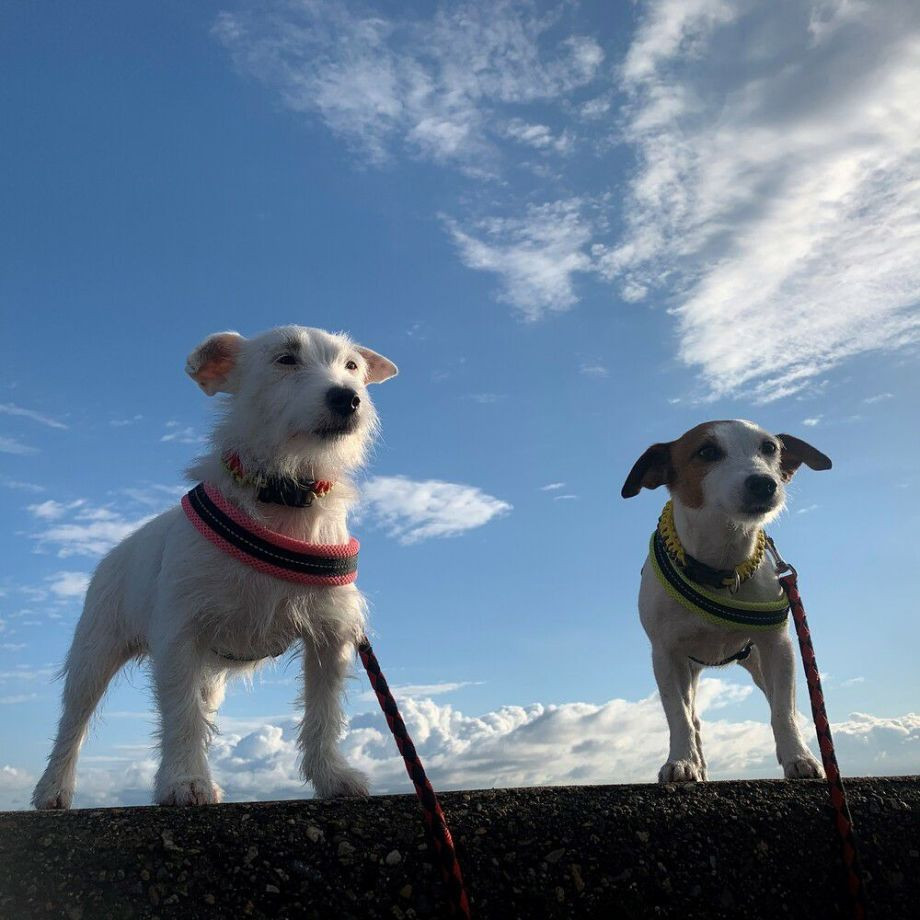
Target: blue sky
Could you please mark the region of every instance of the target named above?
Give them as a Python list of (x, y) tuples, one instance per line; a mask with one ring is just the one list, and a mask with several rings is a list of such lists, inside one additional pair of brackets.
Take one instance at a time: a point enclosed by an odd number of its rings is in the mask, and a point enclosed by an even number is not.
[[(286, 322), (343, 330), (399, 363), (401, 375), (375, 392), (385, 432), (366, 475), (360, 584), (370, 598), (378, 653), (437, 784), (447, 787), (652, 780), (666, 752), (665, 727), (635, 606), (639, 567), (664, 495), (618, 498), (624, 475), (644, 448), (708, 418), (745, 417), (810, 440), (835, 460), (831, 473), (801, 472), (773, 536), (800, 571), (845, 772), (900, 773), (920, 770), (920, 717), (917, 712), (917, 388), (920, 270), (920, 123), (915, 96), (920, 15), (913, 3), (830, 0), (762, 5), (741, 2), (360, 4), (268, 1), (221, 4), (0, 4), (0, 115), (6, 131), (0, 150), (0, 509), (4, 520), (0, 582), (0, 807), (23, 807), (51, 743), (60, 687), (50, 679), (66, 652), (88, 574), (110, 545), (182, 494), (184, 466), (201, 450), (213, 407), (183, 373), (184, 357), (207, 333), (233, 327), (247, 334)], [(230, 798), (299, 796), (293, 742), (297, 665), (292, 661), (230, 691), (211, 761)], [(82, 757), (77, 804), (147, 802), (154, 763), (146, 673), (137, 667), (114, 686)], [(777, 776), (763, 701), (739, 670), (711, 671), (705, 682), (704, 744), (715, 776)], [(351, 684), (346, 749), (381, 792), (409, 789), (362, 674)]]

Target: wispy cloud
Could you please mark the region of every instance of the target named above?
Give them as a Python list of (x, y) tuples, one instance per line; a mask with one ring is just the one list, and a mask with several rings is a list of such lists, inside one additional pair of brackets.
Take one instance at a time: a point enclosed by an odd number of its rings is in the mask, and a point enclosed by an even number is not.
[(46, 526), (30, 534), (40, 549), (53, 549), (60, 558), (75, 556), (101, 556), (127, 536), (152, 518), (152, 514), (131, 516), (106, 506), (95, 506), (82, 500), (65, 506), (53, 501), (31, 506), (30, 510)]
[(440, 6), (430, 18), (386, 16), (349, 2), (297, 3), (271, 2), (219, 14), (212, 33), (227, 48), (239, 68), (277, 90), (286, 108), (318, 117), (366, 161), (378, 165), (400, 154), (458, 167), (473, 175), (494, 175), (501, 162), (494, 136), (511, 134), (529, 145), (564, 153), (563, 136), (554, 136), (548, 126), (527, 124), (513, 111), (524, 104), (552, 101), (593, 80), (605, 56), (594, 38), (578, 35), (555, 38), (550, 34), (563, 15), (564, 6), (541, 12), (532, 2), (471, 0)]
[(920, 185), (917, 180), (920, 121), (915, 79), (920, 63), (920, 7), (906, 0), (875, 3), (826, 3), (819, 6), (776, 4), (762, 6), (717, 0), (661, 0), (648, 4), (621, 70), (622, 87), (630, 99), (623, 131), (641, 160), (628, 192), (626, 236), (604, 258), (607, 274), (633, 293), (658, 290), (673, 295), (682, 362), (698, 369), (713, 396), (742, 392), (764, 401), (793, 393), (849, 356), (870, 350), (898, 348), (920, 337), (917, 292), (920, 288)]
[(819, 416), (809, 417), (802, 420), (802, 425), (809, 427), (814, 427), (818, 426), (821, 422), (823, 416)]
[(609, 376), (609, 371), (607, 367), (602, 364), (595, 362), (585, 362), (580, 365), (579, 371), (582, 375), (597, 378), (605, 378)]
[(881, 402), (894, 398), (894, 394), (890, 392), (883, 392), (863, 399), (862, 402), (867, 405), (875, 404)]
[(415, 481), (403, 476), (377, 476), (368, 480), (362, 492), (361, 512), (376, 521), (403, 544), (411, 544), (428, 538), (455, 536), (479, 527), (512, 510), (511, 504), (494, 497), (473, 486), (436, 480)]
[(82, 598), (89, 584), (90, 576), (86, 573), (70, 571), (60, 571), (46, 578), (49, 590), (56, 598), (63, 599)]
[(564, 482), (551, 482), (540, 487), (540, 491), (556, 491), (565, 487), (566, 483)]
[(12, 437), (0, 436), (0, 453), (5, 453), (15, 455), (30, 455), (38, 452), (38, 449)]
[(45, 487), (41, 485), (25, 481), (7, 478), (8, 477), (0, 477), (0, 485), (8, 489), (38, 494), (47, 491)]
[(576, 302), (575, 277), (595, 269), (589, 250), (592, 234), (591, 224), (585, 216), (583, 202), (576, 198), (527, 207), (526, 216), (482, 219), (467, 227), (448, 217), (444, 220), (464, 264), (472, 269), (494, 273), (500, 280), (498, 299), (514, 306), (526, 320), (538, 320), (548, 313), (569, 310)]
[(51, 428), (66, 430), (69, 426), (54, 418), (30, 409), (25, 408), (12, 403), (0, 403), (0, 414), (4, 414), (10, 416), (16, 416), (26, 418)]
[(191, 426), (183, 426), (179, 421), (171, 420), (166, 422), (165, 426), (167, 430), (160, 438), (160, 442), (174, 442), (182, 444), (199, 444), (203, 443), (207, 440), (206, 436), (199, 433)]

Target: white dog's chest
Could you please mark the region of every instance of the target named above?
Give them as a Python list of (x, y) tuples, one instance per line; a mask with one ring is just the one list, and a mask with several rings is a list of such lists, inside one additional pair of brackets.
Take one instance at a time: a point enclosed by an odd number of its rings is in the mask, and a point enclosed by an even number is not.
[[(640, 620), (654, 646), (670, 649), (674, 652), (710, 664), (720, 663), (741, 651), (749, 641), (757, 644), (758, 640), (782, 630), (748, 630), (726, 626), (722, 627), (690, 611), (673, 599), (664, 589), (647, 561), (643, 568), (639, 599)], [(739, 594), (739, 599), (750, 600), (774, 599), (776, 590), (775, 579), (757, 574), (750, 584), (743, 587), (744, 597)]]

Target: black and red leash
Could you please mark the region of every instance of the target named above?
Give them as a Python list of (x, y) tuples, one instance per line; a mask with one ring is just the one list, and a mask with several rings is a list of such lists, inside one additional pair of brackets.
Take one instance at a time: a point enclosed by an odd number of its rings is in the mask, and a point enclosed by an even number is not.
[(358, 651), (373, 688), (404, 761), (407, 772), (414, 785), (422, 809), (424, 821), (439, 860), (453, 911), (461, 917), (471, 918), (470, 907), (454, 845), (444, 814), (418, 755), (388, 684), (368, 639), (364, 637), (358, 645)]
[(778, 579), (787, 596), (795, 625), (808, 687), (813, 718), (827, 782), (846, 875), (847, 900), (853, 920), (863, 920), (866, 916), (866, 901), (861, 869), (853, 829), (853, 823), (837, 761), (811, 636), (803, 603), (798, 590), (796, 570), (779, 558), (777, 562), (790, 570)]

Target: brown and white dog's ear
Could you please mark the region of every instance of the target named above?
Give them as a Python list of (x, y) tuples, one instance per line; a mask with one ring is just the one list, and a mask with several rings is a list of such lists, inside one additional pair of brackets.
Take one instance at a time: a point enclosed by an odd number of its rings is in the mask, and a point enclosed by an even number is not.
[(671, 447), (669, 443), (657, 443), (648, 448), (633, 466), (621, 490), (622, 497), (627, 498), (637, 495), (642, 488), (654, 489), (667, 483), (671, 477)]
[(368, 348), (357, 345), (356, 350), (365, 360), (367, 364), (365, 379), (365, 384), (381, 383), (397, 375), (399, 370), (396, 365), (385, 357)]
[(781, 441), (781, 468), (783, 479), (787, 481), (791, 479), (798, 468), (802, 463), (814, 470), (821, 471), (831, 469), (833, 464), (830, 458), (803, 440), (787, 434), (778, 434), (777, 438)]
[(188, 357), (185, 370), (208, 396), (212, 396), (219, 392), (229, 392), (228, 379), (235, 366), (244, 338), (235, 332), (229, 331), (211, 335), (194, 350)]

